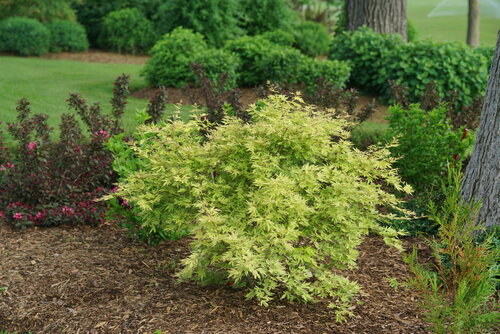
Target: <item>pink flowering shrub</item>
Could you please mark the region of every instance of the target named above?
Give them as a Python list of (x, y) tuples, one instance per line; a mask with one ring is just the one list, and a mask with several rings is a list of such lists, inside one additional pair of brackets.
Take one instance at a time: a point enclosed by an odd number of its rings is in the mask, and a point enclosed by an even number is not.
[(112, 154), (106, 149), (105, 144), (110, 136), (121, 133), (121, 119), (127, 102), (129, 77), (123, 74), (115, 82), (114, 96), (112, 100), (112, 113), (108, 115), (103, 113), (99, 104), (88, 105), (79, 94), (70, 94), (68, 101), (70, 108), (74, 110), (88, 130), (88, 135), (84, 134), (75, 115), (64, 113), (61, 117), (59, 137), (56, 141), (51, 136), (53, 129), (47, 125), (47, 116), (42, 114), (32, 114), (28, 101), (24, 98), (20, 100), (17, 108), (18, 114), (16, 122), (7, 124), (7, 131), (15, 142), (14, 146), (8, 148), (4, 145), (0, 134), (0, 218), (17, 227), (36, 226), (53, 226), (63, 224), (75, 224), (79, 223), (96, 225), (105, 218), (106, 203), (94, 201), (110, 190), (117, 179), (112, 167)]

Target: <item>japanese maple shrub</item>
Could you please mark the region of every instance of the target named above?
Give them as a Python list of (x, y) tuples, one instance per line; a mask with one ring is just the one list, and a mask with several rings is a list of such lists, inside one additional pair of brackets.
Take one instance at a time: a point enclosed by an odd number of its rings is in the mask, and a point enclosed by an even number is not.
[(139, 126), (137, 139), (130, 144), (141, 164), (139, 170), (125, 176), (119, 184), (119, 190), (107, 198), (123, 197), (138, 209), (144, 230), (173, 232), (187, 230), (192, 237), (190, 255), (185, 259), (179, 277), (203, 282), (209, 277), (222, 277), (221, 282), (232, 286), (249, 288), (247, 298), (256, 298), (265, 306), (275, 297), (310, 302), (327, 297), (339, 320), (350, 314), (349, 302), (359, 289), (357, 284), (331, 269), (354, 268), (358, 254), (357, 247), (369, 231), (380, 233), (389, 244), (397, 245), (394, 230), (381, 227), (377, 222), (391, 217), (379, 210), (380, 206), (397, 207), (400, 201), (387, 190), (393, 188), (406, 192), (412, 189), (402, 183), (391, 163), (390, 152), (385, 148), (374, 148), (365, 152), (354, 149), (348, 140), (347, 121), (319, 112), (297, 97), (290, 99), (280, 95), (274, 95), (250, 107), (251, 119), (246, 122), (235, 116), (226, 116), (217, 127), (207, 126), (204, 116), (185, 122), (175, 120)]
[(115, 83), (114, 96), (112, 100), (113, 110), (111, 115), (103, 114), (98, 103), (88, 107), (85, 100), (77, 94), (71, 94), (68, 100), (70, 107), (75, 110), (89, 132), (89, 136), (84, 135), (75, 116), (71, 114), (62, 114), (58, 140), (53, 140), (52, 129), (47, 126), (47, 116), (42, 114), (32, 114), (27, 99), (21, 99), (17, 108), (18, 114), (16, 122), (7, 124), (7, 129), (15, 143), (8, 150), (3, 144), (0, 156), (0, 213), (7, 222), (18, 227), (35, 225), (42, 226), (83, 223), (88, 224), (97, 224), (103, 219), (106, 205), (94, 200), (104, 195), (107, 189), (111, 188), (115, 178), (111, 165), (113, 160), (111, 154), (104, 145), (110, 135), (121, 132), (120, 119), (126, 104), (126, 97), (128, 93), (128, 76), (122, 75)]

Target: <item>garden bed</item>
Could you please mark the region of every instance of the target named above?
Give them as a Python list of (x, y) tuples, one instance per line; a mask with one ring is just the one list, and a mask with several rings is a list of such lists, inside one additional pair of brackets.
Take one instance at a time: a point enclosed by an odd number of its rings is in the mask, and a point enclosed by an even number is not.
[[(188, 251), (186, 241), (165, 242), (155, 247), (132, 241), (122, 229), (109, 223), (96, 228), (82, 226), (75, 228), (64, 227), (48, 229), (34, 228), (20, 233), (0, 223), (0, 286), (7, 286), (7, 291), (0, 294), (0, 328), (11, 331), (41, 333), (151, 333), (158, 329), (165, 333), (426, 333), (426, 326), (416, 305), (419, 296), (400, 288), (394, 291), (387, 278), (402, 279), (409, 273), (398, 252), (387, 247), (379, 237), (371, 236), (361, 245), (358, 269), (347, 275), (361, 284), (362, 291), (352, 310), (356, 316), (344, 324), (335, 323), (333, 314), (329, 313), (324, 303), (308, 304), (274, 302), (266, 309), (253, 300), (245, 301), (245, 292), (227, 287), (201, 287), (192, 283), (177, 283), (174, 275), (181, 259)], [(421, 240), (406, 240), (406, 247), (416, 243), (420, 249), (424, 248)]]

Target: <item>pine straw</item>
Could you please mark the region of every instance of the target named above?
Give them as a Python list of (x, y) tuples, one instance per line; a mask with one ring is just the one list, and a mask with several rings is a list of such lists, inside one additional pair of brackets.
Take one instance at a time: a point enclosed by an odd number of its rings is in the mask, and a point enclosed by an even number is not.
[(0, 286), (7, 286), (7, 291), (0, 294), (0, 329), (19, 332), (31, 331), (35, 334), (46, 333), (152, 333), (155, 329), (166, 333), (407, 333), (427, 333), (416, 303), (418, 297), (413, 292), (391, 288), (386, 278), (392, 277), (401, 280), (409, 273), (398, 252), (385, 246), (379, 237), (369, 236), (361, 247), (357, 271), (348, 274), (351, 278), (357, 280), (363, 288), (357, 303), (353, 305), (354, 318), (343, 324), (337, 324), (324, 303), (310, 304), (290, 303), (282, 301), (273, 302), (268, 308), (260, 307), (255, 300), (245, 301), (245, 292), (227, 287), (201, 287), (193, 283), (177, 283), (174, 276), (180, 261), (187, 253), (187, 241), (164, 242), (159, 246), (150, 246), (131, 240), (123, 230), (109, 224), (96, 228), (82, 226), (74, 228), (64, 227), (45, 229), (36, 228), (19, 232), (0, 223)]

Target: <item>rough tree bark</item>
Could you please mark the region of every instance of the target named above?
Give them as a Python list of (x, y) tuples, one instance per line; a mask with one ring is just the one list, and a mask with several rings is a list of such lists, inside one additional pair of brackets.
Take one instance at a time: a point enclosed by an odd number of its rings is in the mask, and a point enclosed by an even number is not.
[(490, 75), (486, 91), (485, 100), (481, 116), (480, 124), (476, 134), (476, 140), (474, 150), (466, 170), (462, 187), (462, 196), (464, 200), (469, 201), (474, 200), (483, 202), (477, 220), (479, 222), (483, 222), (488, 226), (500, 224), (500, 30), (499, 32), (492, 65), (490, 69)]
[(347, 30), (353, 31), (363, 25), (368, 26), (376, 32), (383, 33), (397, 33), (402, 35), (404, 40), (407, 41), (407, 23), (406, 19), (407, 15), (407, 0), (346, 0), (347, 26)]
[(467, 44), (471, 46), (475, 47), (479, 46), (480, 26), (480, 5), (479, 0), (468, 0), (468, 19), (467, 40)]

